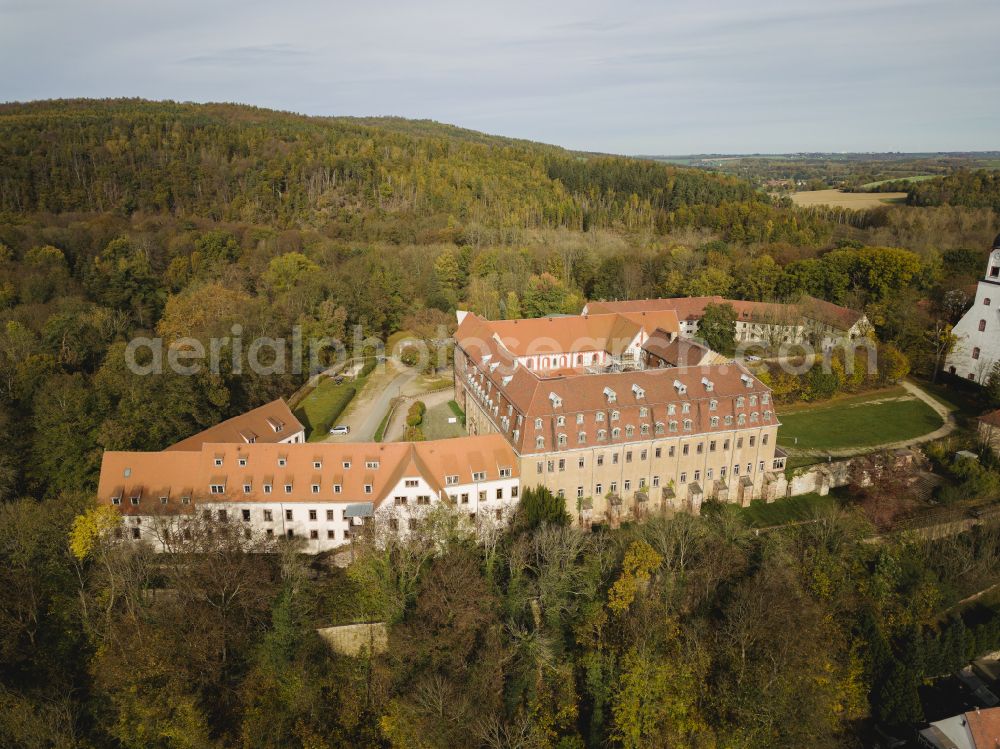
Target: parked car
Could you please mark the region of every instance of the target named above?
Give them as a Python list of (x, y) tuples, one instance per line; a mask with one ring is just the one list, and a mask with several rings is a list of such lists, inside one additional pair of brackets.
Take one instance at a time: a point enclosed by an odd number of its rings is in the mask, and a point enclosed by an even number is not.
[(345, 425), (338, 425), (333, 427), (329, 430), (329, 434), (334, 435), (347, 435), (350, 430), (349, 426)]
[(756, 355), (750, 355), (746, 356), (746, 361), (754, 362), (761, 361), (761, 357)]

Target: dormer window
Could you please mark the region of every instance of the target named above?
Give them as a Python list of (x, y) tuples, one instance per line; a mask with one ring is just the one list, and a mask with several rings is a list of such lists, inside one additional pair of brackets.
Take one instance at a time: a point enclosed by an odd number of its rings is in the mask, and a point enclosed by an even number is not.
[(638, 399), (643, 399), (645, 394), (643, 388), (636, 384), (632, 384), (632, 390), (637, 400)]
[(223, 464), (223, 457), (218, 455), (214, 457), (214, 463), (215, 467), (221, 467)]
[(241, 456), (238, 460), (238, 462), (239, 466), (243, 467), (247, 466), (247, 459), (245, 456)]
[(673, 383), (673, 387), (674, 387), (678, 394), (686, 394), (686, 385), (679, 380), (675, 379)]
[(283, 455), (282, 455), (278, 457), (278, 466), (281, 467), (285, 467), (287, 464), (287, 457)]
[(314, 459), (313, 464), (312, 464), (314, 469), (318, 470), (322, 468), (322, 461), (319, 459)]
[(446, 485), (454, 485), (458, 484), (459, 480), (459, 475), (446, 475)]
[(746, 387), (753, 387), (753, 378), (746, 374), (741, 375), (741, 379)]
[(701, 382), (707, 392), (712, 392), (714, 388), (713, 382), (706, 377), (702, 377)]
[(549, 397), (553, 408), (560, 408), (562, 404), (562, 399), (554, 392), (550, 392)]
[(366, 462), (366, 469), (378, 469), (381, 463), (377, 460), (371, 460)]
[(342, 465), (345, 470), (347, 470), (351, 468), (351, 462), (349, 461), (343, 461)]
[(606, 397), (608, 403), (612, 403), (616, 402), (616, 392), (609, 387), (604, 387), (603, 393)]

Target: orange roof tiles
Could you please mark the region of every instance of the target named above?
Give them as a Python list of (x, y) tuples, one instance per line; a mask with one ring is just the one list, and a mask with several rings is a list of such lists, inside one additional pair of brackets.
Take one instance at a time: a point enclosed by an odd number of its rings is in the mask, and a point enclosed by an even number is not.
[(172, 451), (181, 451), (200, 450), (203, 445), (210, 443), (277, 443), (303, 430), (303, 426), (294, 415), (284, 400), (280, 398), (276, 400), (222, 422), (166, 448)]
[[(474, 472), (482, 471), (487, 481), (499, 480), (501, 469), (509, 469), (511, 478), (519, 475), (518, 458), (502, 436), (496, 434), (416, 443), (354, 444), (323, 443), (301, 444), (206, 444), (198, 451), (171, 450), (158, 453), (107, 451), (103, 457), (98, 490), (99, 500), (109, 504), (114, 496), (121, 497), (120, 509), (127, 514), (147, 514), (183, 511), (180, 497), (189, 496), (191, 501), (282, 502), (349, 502), (368, 501), (379, 504), (403, 477), (423, 477), (436, 491), (446, 486), (446, 475), (458, 475), (458, 484), (472, 484)], [(139, 505), (131, 504), (130, 495), (141, 488)], [(210, 485), (224, 485), (223, 494), (212, 494)], [(355, 462), (351, 454), (359, 452), (367, 457), (361, 463)], [(378, 468), (367, 468), (367, 462), (378, 462)], [(292, 493), (285, 493), (285, 484), (292, 484)], [(311, 491), (314, 483), (320, 487), (318, 494)], [(271, 492), (265, 492), (265, 484), (271, 484)], [(160, 497), (167, 497), (167, 503), (161, 504)]]
[(846, 331), (863, 317), (863, 313), (809, 296), (804, 296), (799, 304), (788, 304), (726, 299), (720, 296), (704, 296), (588, 303), (586, 310), (592, 315), (613, 313), (630, 314), (672, 310), (683, 320), (697, 320), (703, 316), (705, 307), (710, 304), (731, 304), (736, 311), (739, 320), (783, 324), (793, 324), (803, 316)]

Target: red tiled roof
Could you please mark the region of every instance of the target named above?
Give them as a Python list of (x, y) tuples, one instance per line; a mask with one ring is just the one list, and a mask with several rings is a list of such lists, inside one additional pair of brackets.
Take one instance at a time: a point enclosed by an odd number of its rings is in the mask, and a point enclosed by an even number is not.
[[(501, 435), (493, 434), (414, 443), (392, 443), (204, 444), (200, 450), (151, 452), (107, 451), (103, 456), (97, 498), (108, 505), (114, 495), (122, 497), (120, 508), (125, 514), (153, 514), (189, 511), (190, 505), (181, 505), (180, 498), (185, 496), (194, 501), (276, 502), (381, 502), (403, 477), (422, 477), (439, 492), (446, 484), (446, 475), (457, 475), (459, 484), (473, 484), (473, 473), (482, 471), (488, 481), (498, 480), (500, 468), (510, 469), (512, 478), (520, 475), (517, 456)], [(211, 494), (211, 484), (224, 484), (224, 494)], [(139, 505), (133, 505), (129, 499), (134, 494), (140, 495)], [(312, 484), (320, 484), (320, 493), (312, 493)], [(292, 493), (285, 494), (284, 485), (292, 484)], [(263, 492), (265, 483), (273, 486), (270, 493)], [(340, 493), (334, 493), (334, 484), (341, 485)], [(371, 484), (372, 492), (365, 492), (365, 484)], [(168, 497), (167, 504), (161, 504), (160, 497)], [(374, 468), (366, 467), (369, 462), (379, 464)], [(244, 485), (250, 485), (250, 492), (244, 492)]]
[(168, 447), (167, 450), (176, 451), (200, 450), (203, 445), (209, 443), (277, 443), (303, 430), (303, 426), (294, 415), (284, 400), (280, 398), (262, 406), (224, 421)]
[(619, 302), (589, 302), (586, 310), (592, 314), (649, 312), (673, 309), (681, 320), (698, 320), (703, 316), (705, 307), (710, 304), (730, 304), (735, 309), (738, 319), (748, 321), (787, 324), (795, 324), (800, 317), (807, 317), (846, 331), (863, 317), (863, 313), (806, 295), (800, 304), (787, 304), (726, 299), (719, 296), (706, 296), (623, 301)]

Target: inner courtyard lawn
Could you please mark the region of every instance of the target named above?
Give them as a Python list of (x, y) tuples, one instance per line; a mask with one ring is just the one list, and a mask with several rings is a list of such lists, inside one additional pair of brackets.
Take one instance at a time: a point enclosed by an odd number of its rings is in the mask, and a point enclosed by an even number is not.
[(877, 445), (912, 439), (934, 431), (943, 425), (942, 418), (929, 406), (900, 387), (876, 393), (839, 399), (814, 405), (802, 405), (778, 412), (781, 425), (778, 434), (778, 444), (793, 450), (830, 450), (871, 447)]

